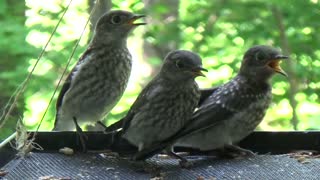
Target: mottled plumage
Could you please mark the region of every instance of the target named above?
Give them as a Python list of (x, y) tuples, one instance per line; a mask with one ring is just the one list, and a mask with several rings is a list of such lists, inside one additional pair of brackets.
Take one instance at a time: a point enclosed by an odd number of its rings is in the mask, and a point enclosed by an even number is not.
[[(198, 103), (198, 107), (199, 106), (214, 92), (217, 88), (209, 88), (205, 89), (200, 89), (200, 99)], [(118, 129), (119, 131), (122, 128), (124, 120), (122, 119), (113, 124), (109, 126), (105, 129), (105, 133), (116, 133)], [(113, 134), (115, 135), (117, 134)]]
[(198, 111), (193, 114), (194, 123), (187, 127), (187, 131), (193, 132), (177, 141), (176, 145), (188, 146), (205, 150), (221, 148), (228, 145), (232, 145), (238, 142), (251, 133), (260, 123), (263, 119), (272, 99), (272, 88), (269, 81), (273, 74), (276, 72), (286, 75), (279, 65), (279, 60), (287, 57), (282, 55), (278, 50), (267, 46), (256, 46), (251, 48), (245, 53), (240, 71), (237, 76), (227, 83), (217, 88), (202, 104)]
[(201, 70), (203, 70), (201, 60), (199, 56), (189, 51), (177, 50), (168, 54), (159, 73), (143, 90), (137, 99), (134, 103), (123, 121), (122, 137), (128, 140), (132, 144), (138, 147), (139, 151), (146, 149), (156, 143), (158, 143), (169, 138), (176, 133), (187, 123), (198, 103), (200, 97), (200, 93), (197, 85), (194, 79), (198, 76), (202, 76)]
[(155, 145), (147, 151), (139, 152), (136, 159), (144, 159), (153, 155), (169, 145), (182, 146), (196, 148), (202, 150), (211, 150), (228, 146), (238, 142), (244, 138), (252, 132), (262, 120), (272, 100), (271, 86), (269, 80), (275, 72), (286, 75), (279, 65), (279, 61), (288, 57), (280, 54), (278, 50), (268, 46), (254, 46), (245, 53), (240, 70), (237, 76), (225, 84), (213, 89), (211, 95), (204, 100), (197, 111), (193, 114), (192, 118), (186, 126), (169, 140), (161, 144)]
[[(263, 118), (267, 109), (271, 102), (271, 88), (268, 86), (264, 86), (259, 88), (258, 84), (253, 83), (238, 75), (228, 83), (221, 86), (207, 99), (203, 102), (201, 106), (193, 116), (194, 123), (187, 127), (187, 131), (195, 131), (202, 131), (200, 132), (195, 132), (179, 140), (176, 145), (194, 147), (198, 148), (201, 150), (209, 150), (223, 147), (225, 145), (230, 145), (241, 140), (254, 130)], [(204, 126), (205, 128), (201, 130)]]
[(132, 63), (131, 60), (131, 55), (128, 50), (126, 43), (128, 35), (136, 26), (141, 25), (146, 23), (135, 23), (133, 22), (143, 16), (120, 10), (111, 11), (103, 15), (98, 21), (95, 30), (93, 38), (89, 46), (69, 75), (64, 84), (58, 98), (56, 106), (57, 113), (54, 130), (72, 130), (75, 128), (73, 119), (82, 124), (89, 122), (94, 123), (101, 120), (114, 107), (121, 97), (127, 85), (131, 70)]

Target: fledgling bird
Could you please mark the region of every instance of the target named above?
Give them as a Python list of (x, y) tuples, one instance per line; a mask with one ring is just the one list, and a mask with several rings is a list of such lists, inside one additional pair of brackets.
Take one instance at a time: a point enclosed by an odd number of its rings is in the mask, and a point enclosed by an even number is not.
[(56, 118), (53, 130), (73, 130), (76, 124), (94, 123), (103, 119), (117, 103), (123, 94), (128, 82), (131, 71), (132, 63), (132, 59), (127, 47), (127, 40), (129, 33), (139, 25), (143, 25), (146, 23), (135, 23), (136, 20), (145, 16), (143, 15), (137, 15), (130, 12), (119, 10), (114, 10), (108, 12), (101, 16), (97, 23), (93, 37), (87, 49), (80, 58), (78, 62), (68, 76), (60, 92), (56, 105)]
[(192, 52), (184, 50), (177, 50), (169, 53), (166, 57), (163, 65), (159, 73), (142, 91), (135, 102), (134, 102), (126, 116), (122, 120), (122, 137), (137, 147), (139, 151), (143, 150), (156, 143), (158, 143), (169, 138), (178, 131), (188, 122), (198, 103), (200, 96), (199, 88), (194, 79), (198, 76), (205, 76), (201, 71), (208, 71), (202, 67), (201, 58), (196, 54)]
[(285, 76), (288, 76), (281, 68), (279, 64), (281, 59), (287, 59), (288, 57), (281, 54), (277, 49), (268, 46), (260, 45), (251, 48), (245, 53), (239, 73), (231, 80), (225, 84), (211, 90), (212, 92), (201, 104), (199, 108), (193, 115), (189, 123), (168, 141), (155, 145), (147, 150), (140, 152), (136, 155), (137, 159), (145, 159), (160, 151), (170, 145), (189, 147), (196, 148), (202, 150), (212, 150), (222, 148), (227, 148), (244, 152), (250, 154), (251, 151), (243, 149), (234, 145), (254, 131), (254, 130), (263, 119), (272, 99), (271, 86), (269, 81), (274, 73), (279, 73)]

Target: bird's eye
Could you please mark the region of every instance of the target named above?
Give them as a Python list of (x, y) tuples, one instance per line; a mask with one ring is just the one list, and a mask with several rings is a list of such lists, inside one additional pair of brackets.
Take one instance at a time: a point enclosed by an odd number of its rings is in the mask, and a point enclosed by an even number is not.
[(122, 20), (121, 16), (117, 15), (114, 15), (111, 19), (111, 23), (114, 24), (119, 24)]
[(176, 67), (178, 67), (180, 69), (185, 67), (185, 63), (184, 65), (179, 59), (177, 62), (176, 60)]
[(266, 58), (264, 53), (262, 52), (257, 52), (255, 55), (255, 59), (260, 61), (265, 59)]

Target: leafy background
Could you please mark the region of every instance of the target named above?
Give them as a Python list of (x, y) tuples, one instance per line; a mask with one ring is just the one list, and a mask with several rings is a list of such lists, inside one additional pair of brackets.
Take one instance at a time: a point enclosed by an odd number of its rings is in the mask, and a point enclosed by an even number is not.
[[(210, 1), (202, 0), (146, 0), (142, 1), (134, 0), (101, 0), (84, 35), (68, 70), (70, 70), (86, 47), (90, 39), (95, 22), (100, 15), (110, 9), (123, 9), (147, 15), (148, 26), (138, 28), (130, 37), (128, 44), (130, 50), (134, 57), (134, 68), (132, 72), (130, 82), (124, 96), (118, 104), (106, 118), (105, 123), (110, 124), (123, 117), (128, 109), (144, 86), (158, 71), (164, 56), (172, 49), (187, 49), (197, 52), (202, 56), (204, 65), (209, 71), (206, 78), (198, 78), (197, 81), (202, 88), (216, 86), (227, 81), (236, 74), (239, 68), (243, 53), (252, 46), (258, 44), (265, 44), (280, 48), (286, 54), (292, 58), (281, 65), (289, 73), (289, 79), (276, 75), (273, 79), (273, 90), (274, 100), (264, 120), (257, 129), (262, 130), (315, 130), (320, 129), (320, 106), (319, 102), (320, 84), (320, 33), (320, 5), (318, 0), (307, 0), (303, 1), (285, 0), (281, 1), (271, 0), (214, 0)], [(48, 1), (36, 0), (5, 0), (0, 2), (0, 99), (1, 115), (7, 111), (6, 104), (15, 90), (31, 70), (41, 50), (45, 44), (67, 5), (69, 1), (55, 0)], [(0, 140), (10, 135), (14, 130), (17, 119), (22, 119), (28, 129), (35, 130), (47, 106), (74, 46), (94, 5), (94, 0), (73, 0), (64, 18), (37, 67), (28, 86), (6, 124), (0, 131)], [(48, 130), (52, 129), (55, 113), (54, 105), (57, 94), (39, 130)]]

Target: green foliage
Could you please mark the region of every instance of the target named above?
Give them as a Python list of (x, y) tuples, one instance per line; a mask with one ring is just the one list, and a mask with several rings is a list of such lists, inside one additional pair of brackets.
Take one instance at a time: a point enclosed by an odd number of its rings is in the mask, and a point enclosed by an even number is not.
[[(23, 15), (25, 11), (24, 3), (17, 1), (12, 1), (10, 5), (7, 1), (0, 1), (0, 40), (1, 38), (0, 45), (0, 82), (1, 86), (0, 97), (0, 115), (1, 115), (8, 110), (6, 105), (15, 90), (28, 74), (28, 61), (32, 56), (36, 56), (37, 53), (35, 53), (36, 49), (28, 44), (25, 40), (27, 35), (29, 31), (24, 25), (26, 19)], [(24, 98), (23, 96), (18, 100), (16, 108), (14, 108), (5, 126), (0, 132), (0, 140), (6, 137), (10, 134), (14, 132), (17, 119), (22, 117), (22, 112), (24, 109)]]
[[(289, 80), (281, 76), (275, 76), (273, 83), (274, 103), (258, 129), (271, 130), (292, 130), (291, 120), (293, 111), (297, 112), (299, 123), (299, 129), (319, 129), (320, 107), (319, 103), (320, 89), (320, 51), (319, 18), (319, 12), (320, 6), (318, 0), (298, 1), (285, 0), (281, 1), (269, 0), (254, 1), (250, 0), (214, 0), (210, 1), (200, 0), (181, 1), (175, 5), (168, 5), (172, 1), (148, 1), (149, 5), (137, 0), (122, 1), (113, 0), (113, 9), (123, 9), (150, 15), (147, 19), (149, 23), (143, 31), (138, 29), (131, 38), (128, 44), (135, 57), (135, 64), (127, 91), (119, 103), (107, 117), (106, 123), (109, 124), (123, 117), (136, 97), (143, 87), (152, 77), (159, 67), (163, 55), (173, 48), (190, 49), (202, 55), (205, 67), (210, 70), (207, 74), (207, 78), (199, 78), (198, 81), (201, 87), (207, 87), (216, 86), (227, 81), (236, 74), (239, 68), (243, 53), (250, 47), (256, 44), (266, 44), (285, 49), (283, 39), (287, 39), (293, 68), (287, 63), (283, 63), (284, 69), (293, 73), (293, 84), (297, 89), (297, 94), (291, 94)], [(51, 1), (44, 4), (42, 0), (32, 1), (26, 1), (29, 9), (26, 17), (7, 14), (8, 4), (0, 1), (0, 27), (0, 58), (6, 63), (1, 63), (0, 81), (5, 85), (1, 90), (7, 94), (12, 92), (26, 76), (27, 72), (31, 70), (40, 51), (48, 39), (58, 20), (66, 6), (65, 2), (59, 1)], [(88, 17), (87, 6), (87, 1), (83, 0), (73, 4), (53, 38), (43, 58), (37, 68), (25, 93), (25, 102), (24, 120), (30, 129), (35, 129), (39, 122), (61, 75), (76, 41)], [(55, 114), (54, 100), (42, 124), (41, 129), (51, 130)], [(72, 61), (72, 65), (85, 49), (90, 38), (87, 32), (80, 44)], [(142, 43), (148, 43), (156, 54), (146, 52), (148, 59), (142, 59)], [(280, 12), (285, 37), (282, 36), (276, 11)], [(293, 96), (297, 103), (296, 109), (292, 109), (289, 96)]]

